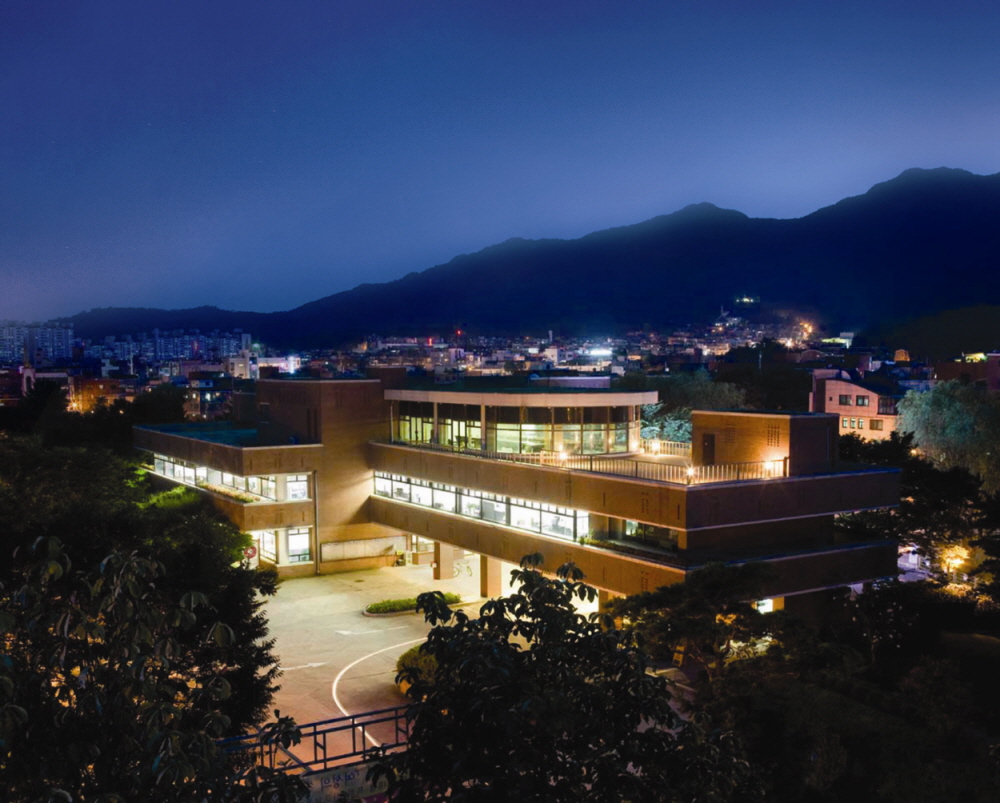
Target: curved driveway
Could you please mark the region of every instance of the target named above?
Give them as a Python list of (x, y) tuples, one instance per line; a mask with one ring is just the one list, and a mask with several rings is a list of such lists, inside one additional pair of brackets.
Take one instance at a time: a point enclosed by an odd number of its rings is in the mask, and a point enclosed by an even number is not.
[[(409, 646), (422, 640), (430, 628), (419, 614), (410, 614), (388, 617), (366, 617), (361, 612), (369, 603), (392, 598), (412, 597), (429, 590), (461, 593), (463, 600), (478, 600), (478, 557), (472, 556), (467, 563), (473, 571), (449, 580), (433, 581), (431, 566), (396, 567), (282, 581), (276, 595), (267, 600), (266, 609), (283, 673), (273, 707), (302, 724), (403, 704), (405, 699), (394, 686), (396, 658)], [(511, 567), (504, 567), (505, 594)]]

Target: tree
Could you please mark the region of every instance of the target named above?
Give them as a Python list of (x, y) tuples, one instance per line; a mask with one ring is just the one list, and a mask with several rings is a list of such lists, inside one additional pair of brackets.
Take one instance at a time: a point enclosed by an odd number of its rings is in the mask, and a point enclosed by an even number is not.
[[(252, 541), (219, 513), (202, 494), (184, 487), (152, 494), (141, 473), (132, 465), (101, 449), (47, 448), (31, 438), (0, 437), (0, 506), (5, 512), (5, 524), (0, 530), (0, 555), (29, 548), (39, 537), (58, 538), (81, 566), (94, 565), (111, 552), (143, 554), (164, 567), (165, 573), (158, 581), (161, 590), (181, 595), (190, 591), (203, 595), (221, 627), (234, 636), (226, 651), (208, 655), (201, 640), (191, 630), (177, 635), (183, 652), (175, 659), (199, 671), (221, 675), (237, 692), (220, 704), (235, 734), (257, 727), (267, 715), (276, 688), (277, 664), (262, 607), (264, 597), (275, 592), (277, 579), (273, 570), (252, 570), (241, 564), (243, 551)], [(0, 563), (0, 582), (14, 569), (8, 561)]]
[[(96, 567), (78, 570), (58, 539), (42, 538), (17, 554), (12, 580), (0, 590), (0, 630), (4, 635), (0, 664), (0, 783), (8, 801), (65, 800), (106, 803), (137, 800), (169, 803), (207, 800), (300, 800), (302, 787), (284, 779), (241, 768), (241, 763), (220, 750), (215, 741), (229, 734), (231, 723), (221, 706), (235, 689), (216, 668), (234, 639), (231, 630), (216, 620), (205, 596), (195, 591), (178, 595), (163, 588), (164, 566), (137, 552), (111, 554)], [(202, 645), (197, 666), (187, 660), (189, 633)]]
[(689, 574), (683, 583), (660, 587), (653, 591), (615, 600), (610, 607), (611, 616), (625, 619), (629, 630), (638, 634), (652, 656), (660, 660), (670, 660), (677, 650), (682, 650), (686, 660), (701, 674), (712, 678), (724, 672), (728, 662), (754, 648), (752, 643), (768, 634), (768, 626), (780, 619), (763, 617), (752, 603), (762, 595), (764, 583), (770, 575), (770, 567), (760, 562), (734, 566), (711, 564)]
[(862, 440), (854, 433), (840, 437), (840, 458), (845, 461), (900, 468), (900, 505), (894, 510), (868, 511), (838, 517), (837, 525), (844, 533), (861, 538), (893, 537), (903, 546), (913, 546), (928, 559), (935, 572), (942, 578), (948, 573), (942, 556), (943, 550), (958, 546), (968, 547), (996, 528), (997, 517), (991, 512), (990, 498), (981, 492), (981, 483), (963, 467), (942, 468), (915, 450), (913, 433), (893, 432), (889, 439), (877, 441)]
[(585, 618), (574, 610), (574, 600), (592, 600), (597, 592), (580, 582), (581, 574), (571, 563), (560, 568), (554, 580), (538, 572), (541, 556), (527, 556), (512, 576), (520, 589), (510, 596), (485, 603), (477, 619), (449, 609), (438, 592), (421, 595), (418, 602), (433, 628), (423, 649), (438, 662), (433, 684), (425, 684), (417, 673), (403, 673), (403, 678), (414, 684), (409, 747), (405, 753), (388, 759), (383, 767), (401, 801), (668, 801), (752, 799), (752, 779), (747, 765), (738, 758), (734, 744), (723, 735), (677, 718), (665, 681), (647, 673), (648, 659), (631, 634), (616, 628), (608, 617)]
[(664, 377), (650, 377), (646, 375), (629, 375), (620, 380), (616, 386), (631, 390), (657, 390), (660, 400), (655, 404), (642, 406), (642, 437), (685, 442), (691, 441), (691, 409), (715, 410), (724, 409), (741, 409), (746, 405), (743, 391), (730, 383), (714, 381), (705, 369), (692, 373), (681, 373)]
[(897, 430), (912, 433), (916, 445), (927, 458), (942, 468), (964, 468), (982, 480), (984, 490), (988, 493), (1000, 492), (1000, 398), (984, 390), (952, 380), (938, 384), (928, 391), (919, 393), (910, 390), (898, 404)]

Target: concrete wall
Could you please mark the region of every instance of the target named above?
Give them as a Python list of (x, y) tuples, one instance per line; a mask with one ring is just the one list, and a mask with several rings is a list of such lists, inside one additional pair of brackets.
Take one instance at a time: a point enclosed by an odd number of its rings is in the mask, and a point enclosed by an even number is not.
[[(789, 476), (798, 476), (832, 471), (837, 464), (837, 421), (832, 417), (820, 415), (692, 411), (692, 457), (694, 465), (723, 464), (781, 460), (788, 459)], [(714, 459), (708, 454), (705, 435), (714, 437)]]

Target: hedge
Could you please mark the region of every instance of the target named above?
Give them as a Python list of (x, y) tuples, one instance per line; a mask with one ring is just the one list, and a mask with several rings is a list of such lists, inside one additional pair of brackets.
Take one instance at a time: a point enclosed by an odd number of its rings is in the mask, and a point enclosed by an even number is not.
[[(369, 604), (365, 609), (366, 613), (377, 614), (383, 614), (399, 612), (411, 611), (416, 609), (417, 603), (416, 598), (404, 598), (400, 599), (391, 599)], [(445, 602), (449, 604), (456, 604), (462, 601), (460, 595), (453, 593), (444, 593)]]

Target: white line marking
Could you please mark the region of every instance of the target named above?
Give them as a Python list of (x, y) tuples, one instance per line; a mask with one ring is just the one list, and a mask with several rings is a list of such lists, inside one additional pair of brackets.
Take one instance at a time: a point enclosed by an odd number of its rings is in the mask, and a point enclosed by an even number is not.
[[(426, 641), (426, 637), (422, 637), (386, 647), (363, 656), (357, 659), (342, 669), (335, 678), (332, 684), (332, 696), (335, 703), (344, 716), (352, 716), (340, 701), (337, 692), (337, 687), (340, 680), (348, 671), (361, 662), (381, 653), (421, 642)], [(369, 734), (366, 728), (365, 733), (366, 738), (376, 747), (381, 746), (381, 743)]]
[(363, 631), (339, 630), (333, 631), (339, 635), (349, 636), (356, 635), (362, 635), (376, 633), (381, 633), (395, 630), (408, 629), (408, 625), (406, 625), (387, 628)]
[(323, 666), (329, 662), (321, 662), (319, 663), (309, 663), (292, 667), (283, 667), (279, 666), (279, 668), (282, 672), (286, 672), (300, 669), (305, 668), (313, 668)]

